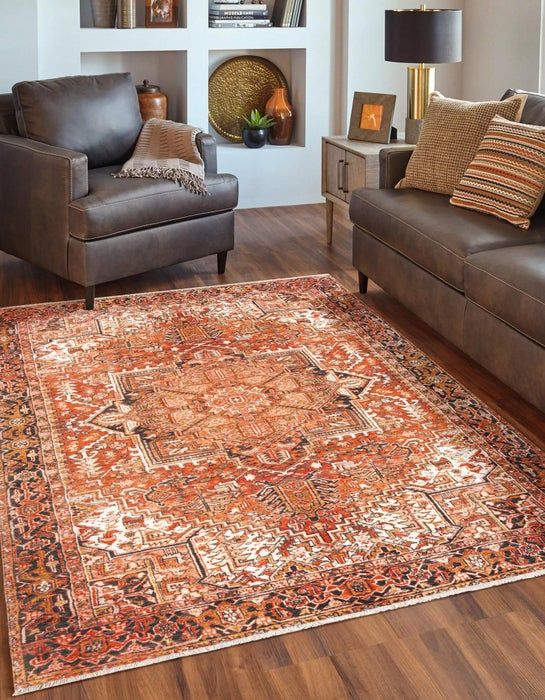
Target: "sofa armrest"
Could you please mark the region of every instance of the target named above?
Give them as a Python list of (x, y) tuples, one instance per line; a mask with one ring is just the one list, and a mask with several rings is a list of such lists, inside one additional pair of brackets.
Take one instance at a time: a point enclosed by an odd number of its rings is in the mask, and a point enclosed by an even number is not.
[(395, 188), (398, 182), (404, 177), (407, 165), (415, 148), (400, 149), (390, 148), (381, 149), (380, 156), (380, 167), (379, 188), (384, 189)]
[(200, 132), (196, 137), (196, 145), (203, 159), (205, 167), (205, 172), (208, 174), (213, 174), (217, 173), (217, 149), (214, 137), (208, 133)]
[(32, 140), (10, 135), (0, 135), (0, 248), (5, 251), (65, 277), (67, 276), (67, 244), (69, 235), (68, 204), (72, 201), (88, 194), (88, 160), (85, 154), (56, 147)]

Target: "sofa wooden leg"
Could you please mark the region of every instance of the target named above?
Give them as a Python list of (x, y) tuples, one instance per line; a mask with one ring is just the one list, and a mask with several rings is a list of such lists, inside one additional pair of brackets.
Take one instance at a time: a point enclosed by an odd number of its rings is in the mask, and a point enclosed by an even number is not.
[(358, 271), (359, 281), (359, 291), (362, 295), (367, 293), (368, 285), (368, 277), (364, 275), (361, 271)]
[(85, 288), (85, 306), (86, 310), (94, 310), (95, 292), (95, 285), (86, 287)]
[(217, 256), (218, 274), (222, 275), (225, 274), (228, 251), (224, 251), (217, 254)]

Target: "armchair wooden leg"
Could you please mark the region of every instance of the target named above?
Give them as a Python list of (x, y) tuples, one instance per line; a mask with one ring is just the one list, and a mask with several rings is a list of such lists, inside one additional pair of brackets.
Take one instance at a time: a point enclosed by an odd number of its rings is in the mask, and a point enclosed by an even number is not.
[(359, 281), (359, 291), (362, 295), (367, 293), (368, 285), (368, 277), (364, 275), (361, 271), (358, 271)]
[(224, 251), (217, 254), (217, 256), (218, 274), (222, 275), (225, 274), (228, 251)]
[(85, 288), (85, 306), (86, 310), (94, 310), (95, 290), (95, 285), (86, 287)]

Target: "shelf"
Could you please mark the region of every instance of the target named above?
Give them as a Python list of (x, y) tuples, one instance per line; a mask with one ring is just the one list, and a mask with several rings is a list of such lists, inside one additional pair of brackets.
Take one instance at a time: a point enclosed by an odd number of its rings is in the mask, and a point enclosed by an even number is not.
[(243, 28), (223, 29), (207, 28), (208, 47), (212, 50), (229, 49), (252, 49), (258, 46), (264, 49), (290, 49), (307, 48), (309, 44), (310, 34), (307, 28), (287, 28), (272, 27), (268, 28)]
[(275, 146), (268, 144), (259, 149), (253, 149), (247, 148), (243, 143), (227, 143), (223, 142), (218, 144), (217, 147), (219, 154), (223, 151), (227, 153), (237, 151), (247, 151), (251, 152), (262, 151), (260, 152), (269, 151), (273, 151), (286, 152), (295, 151), (299, 152), (304, 149), (304, 146), (293, 144), (285, 146)]
[[(80, 10), (80, 26), (83, 28), (89, 28), (96, 29), (93, 24), (93, 18), (91, 6), (91, 0), (79, 0)], [(136, 5), (136, 22), (137, 28), (145, 28), (145, 0), (137, 0)], [(181, 29), (187, 27), (187, 0), (179, 0), (179, 11), (178, 24)], [(158, 28), (151, 31), (167, 31), (164, 29)], [(125, 31), (132, 31), (130, 30), (122, 30)]]
[[(292, 145), (298, 147), (304, 147), (306, 139), (306, 124), (307, 64), (306, 49), (294, 48), (257, 49), (253, 48), (249, 50), (242, 49), (232, 50), (209, 50), (209, 76), (220, 65), (229, 59), (239, 56), (258, 56), (268, 59), (281, 70), (287, 81), (290, 101), (294, 108), (295, 119)], [(216, 133), (210, 124), (210, 129), (220, 144), (230, 145), (222, 136)], [(271, 147), (275, 150), (287, 147)], [(224, 30), (210, 30), (214, 31), (226, 31)]]
[(187, 86), (187, 55), (185, 51), (162, 51), (160, 52), (94, 52), (81, 54), (81, 73), (86, 74), (98, 74), (112, 72), (130, 72), (136, 84), (142, 83), (144, 79), (159, 85), (168, 98), (168, 117), (176, 121), (187, 121), (187, 106), (186, 102)]
[(136, 51), (142, 52), (149, 51), (174, 51), (186, 48), (188, 42), (189, 30), (184, 28), (162, 29), (137, 28), (131, 30), (111, 29), (81, 28), (79, 45), (82, 53)]

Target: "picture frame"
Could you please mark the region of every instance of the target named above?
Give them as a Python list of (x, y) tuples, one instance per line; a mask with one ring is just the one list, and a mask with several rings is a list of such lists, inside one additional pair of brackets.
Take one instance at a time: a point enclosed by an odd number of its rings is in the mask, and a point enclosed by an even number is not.
[(148, 28), (178, 28), (178, 0), (146, 0), (145, 9), (145, 26)]
[(349, 140), (356, 140), (386, 144), (390, 143), (392, 125), (396, 100), (396, 95), (388, 94), (360, 92), (355, 92), (354, 96), (348, 136)]

